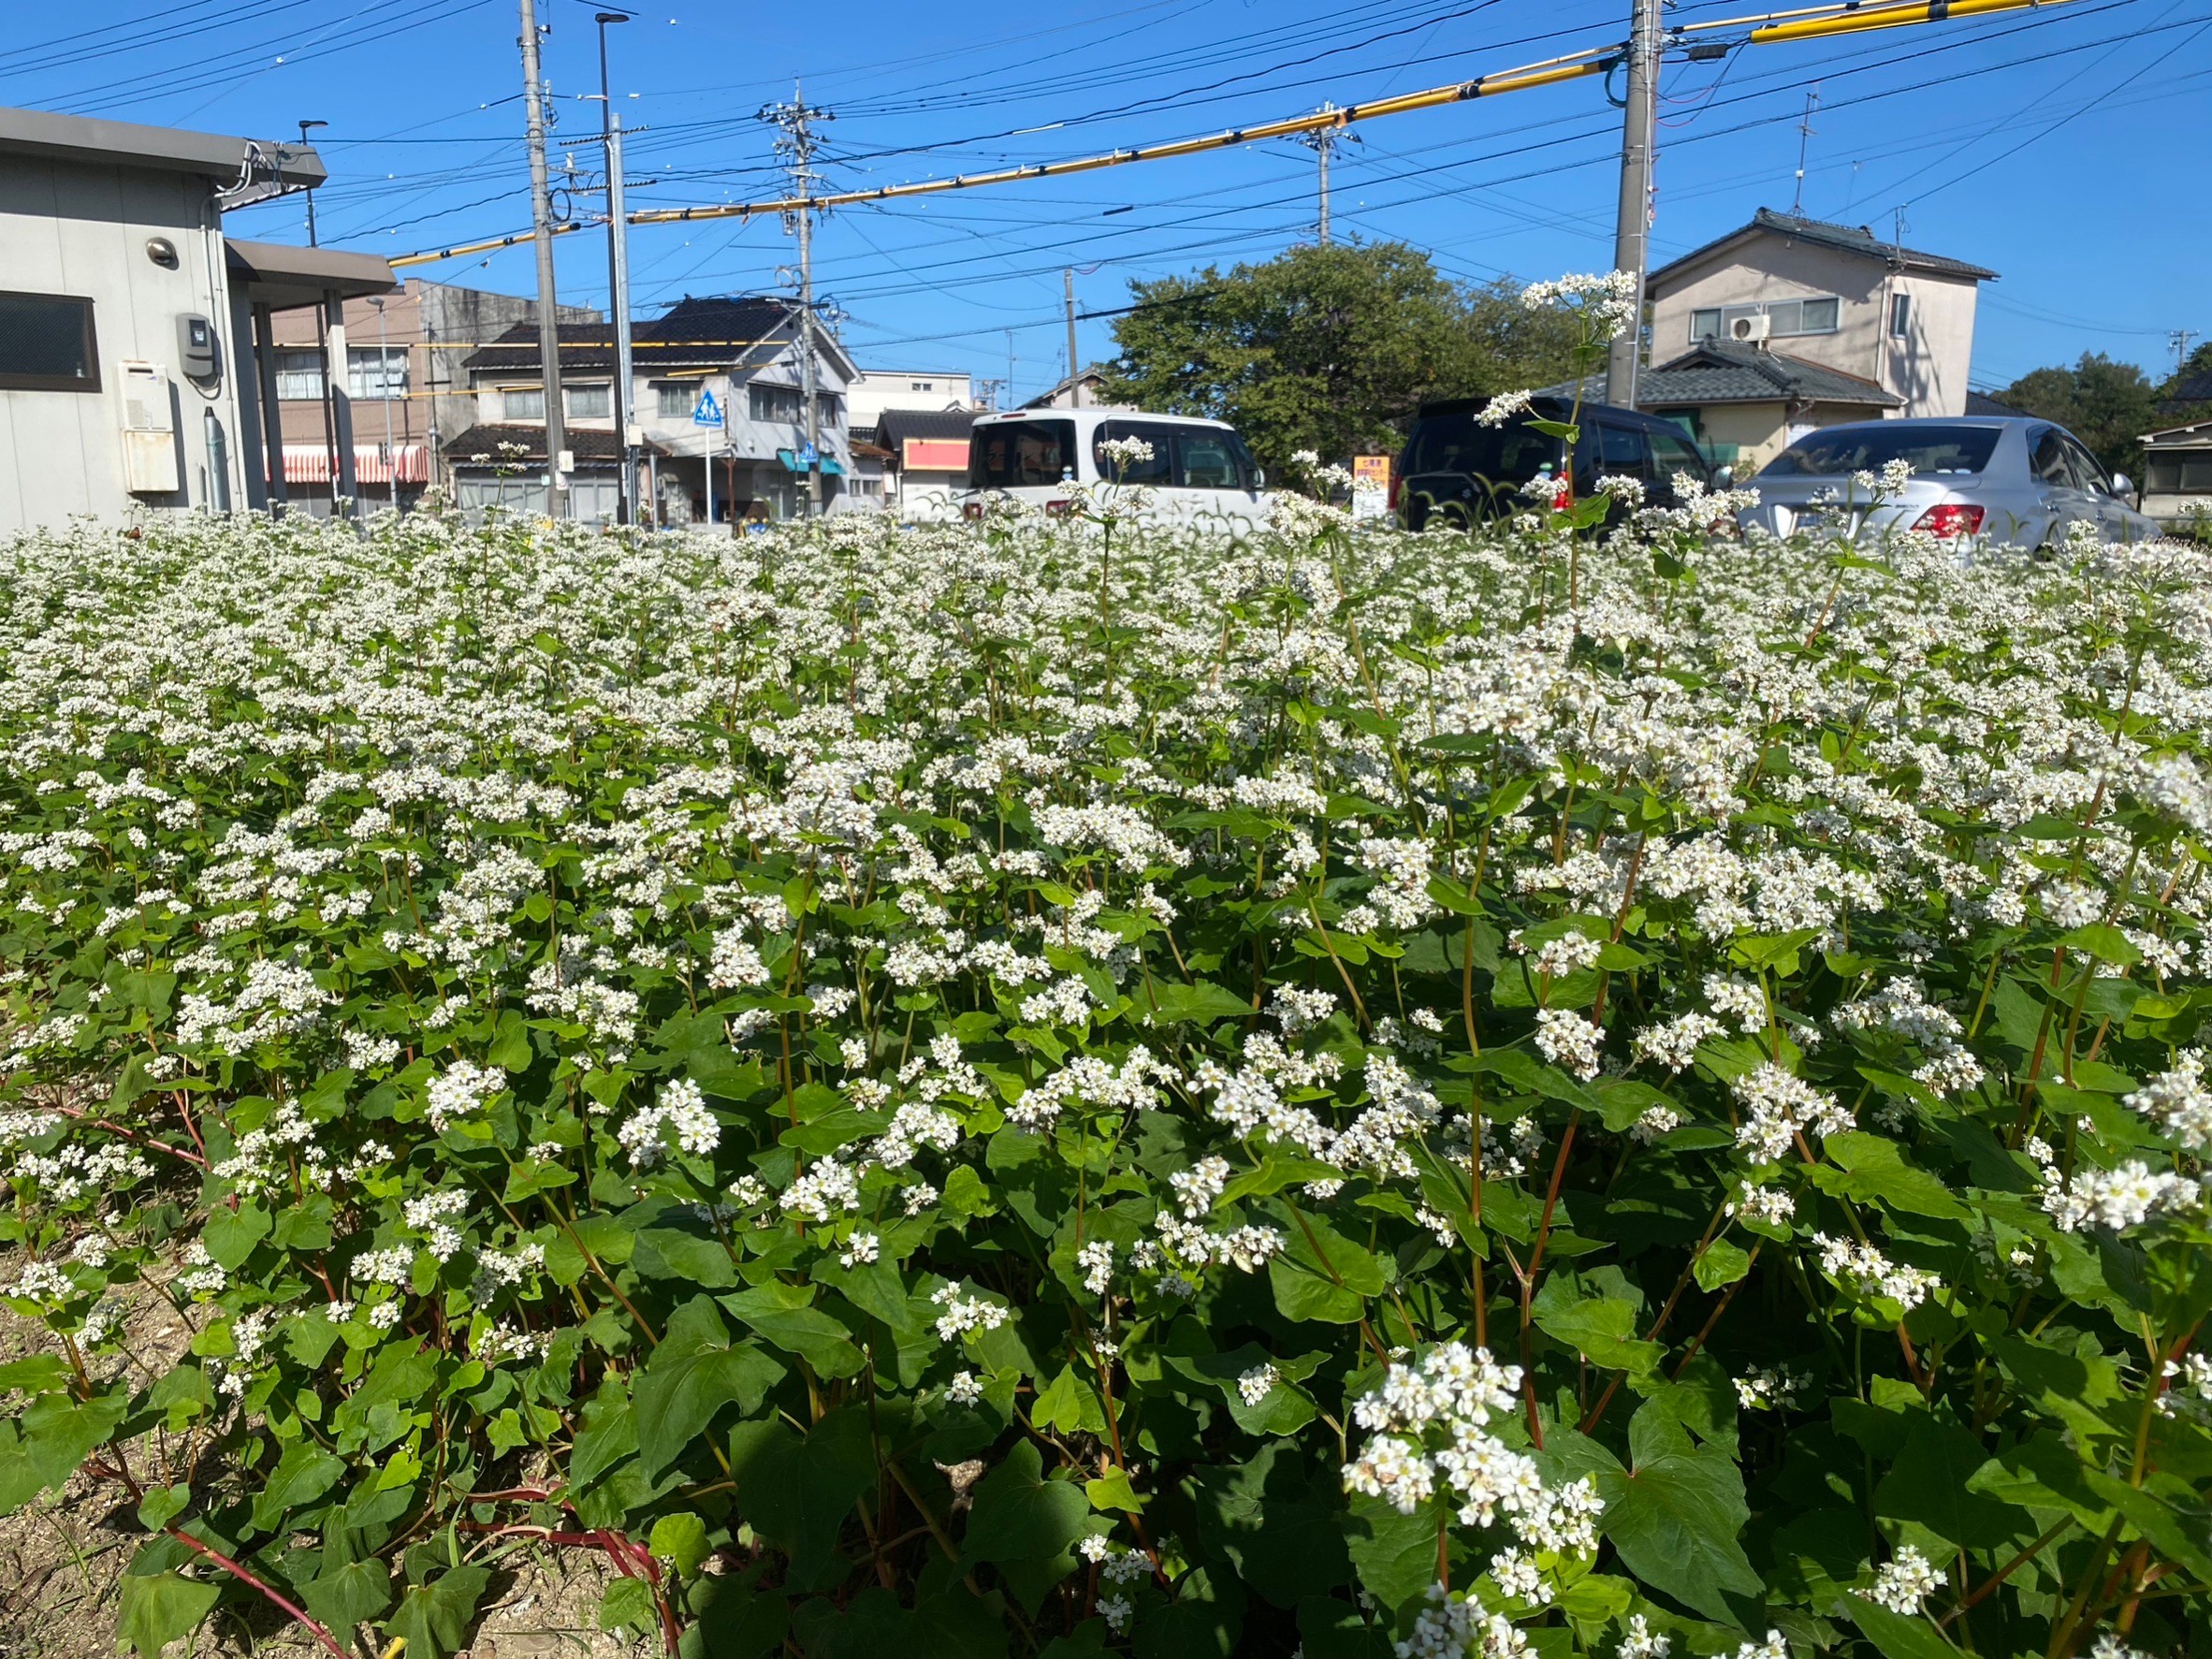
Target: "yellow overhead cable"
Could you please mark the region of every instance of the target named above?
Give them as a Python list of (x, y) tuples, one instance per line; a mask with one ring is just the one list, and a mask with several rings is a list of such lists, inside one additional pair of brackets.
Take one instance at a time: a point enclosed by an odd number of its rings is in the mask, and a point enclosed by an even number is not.
[(1352, 123), (1561, 82), (1605, 72), (1619, 50), (1609, 46), (1448, 86), (1362, 104), (1233, 129), (1211, 135), (1069, 160), (858, 191), (749, 203), (646, 211), (627, 215), (633, 225), (664, 224), (833, 208), (1042, 178), (1060, 177), (1140, 162), (1166, 159), (1346, 125)]
[[(441, 261), (485, 252), (500, 250), (535, 240), (536, 232), (526, 230), (495, 239), (392, 257), (386, 263), (394, 269)], [(556, 236), (585, 228), (585, 224), (571, 222), (551, 226), (550, 234)]]
[[(1620, 62), (1624, 47), (1613, 45), (1564, 55), (1446, 86), (1185, 139), (1069, 160), (849, 192), (745, 203), (641, 211), (626, 215), (632, 225), (656, 225), (814, 211), (1044, 178), (1060, 177), (1135, 163), (1189, 155), (1549, 85), (1607, 72)], [(1772, 44), (2066, 4), (2066, 0), (1906, 0), (1899, 4), (1868, 5), (1862, 0), (1838, 0), (1837, 4), (1721, 20), (1670, 28), (1667, 39), (1748, 26), (1745, 44)], [(527, 230), (495, 240), (392, 258), (395, 269), (500, 249), (534, 240)], [(583, 227), (575, 223), (553, 226), (555, 236)]]

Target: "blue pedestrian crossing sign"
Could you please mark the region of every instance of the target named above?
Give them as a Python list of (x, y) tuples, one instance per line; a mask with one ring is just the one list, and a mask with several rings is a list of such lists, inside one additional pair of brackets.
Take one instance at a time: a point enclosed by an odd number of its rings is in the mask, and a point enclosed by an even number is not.
[(798, 452), (797, 458), (802, 467), (812, 468), (820, 459), (818, 449), (813, 444), (808, 444), (802, 446)]
[(708, 428), (715, 428), (723, 425), (723, 416), (720, 406), (711, 389), (703, 389), (701, 397), (692, 413), (691, 421), (694, 426)]

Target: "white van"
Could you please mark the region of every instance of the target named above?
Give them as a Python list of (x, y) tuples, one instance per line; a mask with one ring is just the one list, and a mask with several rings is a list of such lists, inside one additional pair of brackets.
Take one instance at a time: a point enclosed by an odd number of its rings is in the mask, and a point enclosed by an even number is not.
[[(1070, 512), (1075, 505), (1073, 486), (1119, 486), (1143, 489), (1144, 517), (1152, 522), (1248, 529), (1266, 522), (1270, 512), (1264, 476), (1238, 431), (1223, 421), (1110, 408), (1018, 410), (978, 416), (971, 433), (969, 478), (963, 511), (970, 518), (982, 517), (986, 501), (1000, 495), (1048, 512)], [(1151, 458), (1117, 467), (1101, 450), (1110, 440), (1141, 439), (1151, 445)]]

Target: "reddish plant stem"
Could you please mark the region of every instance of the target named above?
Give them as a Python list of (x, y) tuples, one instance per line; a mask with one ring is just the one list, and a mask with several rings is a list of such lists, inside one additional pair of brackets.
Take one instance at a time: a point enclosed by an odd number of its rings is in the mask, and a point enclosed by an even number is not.
[(339, 1659), (348, 1659), (348, 1655), (326, 1627), (240, 1564), (178, 1529), (165, 1528), (166, 1534), (212, 1562), (256, 1591), (312, 1634), (322, 1647)]

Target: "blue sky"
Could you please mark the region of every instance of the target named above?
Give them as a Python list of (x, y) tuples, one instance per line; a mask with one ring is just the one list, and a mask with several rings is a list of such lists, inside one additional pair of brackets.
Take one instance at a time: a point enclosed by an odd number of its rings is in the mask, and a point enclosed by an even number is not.
[[(1668, 258), (1792, 197), (1807, 92), (1819, 90), (1803, 196), (1807, 213), (1876, 229), (2000, 270), (1980, 309), (1974, 382), (1988, 386), (2091, 349), (2166, 371), (2171, 329), (2212, 333), (2212, 215), (2203, 211), (2202, 157), (2212, 153), (2212, 0), (2072, 0), (2064, 6), (1823, 42), (1746, 48), (1717, 63), (1666, 65), (1654, 260)], [(633, 206), (678, 206), (772, 196), (780, 180), (760, 106), (803, 92), (837, 117), (822, 129), (828, 187), (862, 187), (1094, 153), (1442, 84), (1620, 38), (1628, 0), (1052, 0), (1047, 4), (708, 6), (666, 0), (608, 34), (614, 92), (630, 127)], [(270, 137), (312, 117), (333, 180), (317, 197), (323, 241), (391, 255), (500, 235), (530, 222), (512, 0), (78, 0), (65, 31), (48, 11), (0, 50), (0, 103)], [(1277, 141), (1203, 156), (835, 212), (817, 235), (817, 289), (843, 309), (845, 341), (864, 366), (1009, 373), (1027, 397), (1064, 371), (1061, 269), (1073, 266), (1082, 307), (1123, 304), (1129, 281), (1266, 256), (1314, 234), (1314, 156)], [(1336, 235), (1409, 240), (1465, 281), (1603, 269), (1611, 251), (1620, 118), (1596, 79), (1367, 124), (1335, 161)], [(631, 258), (639, 315), (690, 294), (768, 291), (796, 251), (770, 218), (633, 229)], [(540, 0), (560, 141), (597, 131), (598, 48), (591, 4)], [(558, 242), (561, 298), (604, 305), (607, 269), (602, 232)], [(531, 292), (531, 254), (521, 249), (423, 269), (443, 281)], [(233, 214), (237, 234), (304, 241), (298, 198)], [(1669, 22), (1703, 23), (1768, 7), (1677, 0)], [(1108, 322), (1081, 326), (1085, 358), (1110, 351)]]

